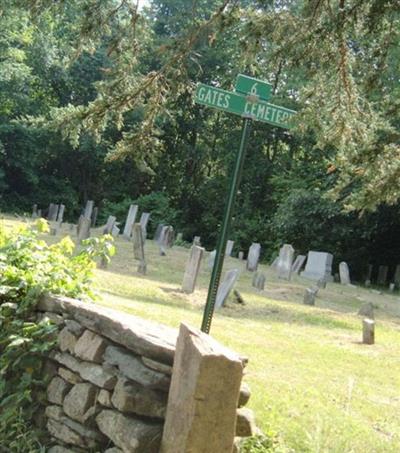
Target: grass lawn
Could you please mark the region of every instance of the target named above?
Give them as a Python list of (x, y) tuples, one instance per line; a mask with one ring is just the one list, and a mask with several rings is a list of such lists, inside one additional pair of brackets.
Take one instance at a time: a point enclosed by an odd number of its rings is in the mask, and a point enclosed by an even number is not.
[[(250, 357), (244, 380), (251, 386), (252, 396), (248, 406), (255, 411), (258, 425), (264, 432), (276, 434), (289, 452), (355, 452), (359, 453), (400, 452), (400, 297), (386, 292), (382, 294), (367, 289), (330, 284), (319, 292), (316, 308), (301, 304), (304, 291), (310, 282), (295, 276), (291, 282), (279, 281), (268, 266), (260, 266), (267, 276), (266, 291), (260, 292), (251, 287), (252, 274), (245, 271), (245, 262), (232, 258), (227, 258), (224, 269), (241, 268), (241, 274), (237, 287), (247, 303), (243, 306), (232, 302), (215, 314), (210, 333), (221, 342), (241, 354)], [(147, 277), (136, 273), (137, 264), (133, 259), (132, 244), (120, 237), (116, 241), (117, 253), (108, 269), (96, 271), (96, 281), (102, 296), (98, 303), (176, 327), (182, 322), (200, 327), (210, 272), (205, 258), (195, 294), (187, 295), (179, 290), (189, 250), (182, 247), (173, 247), (164, 258), (160, 256), (153, 241), (148, 240), (145, 248), (148, 265)], [(370, 301), (377, 305), (376, 345), (371, 346), (361, 345), (361, 319), (355, 313), (364, 301)], [(4, 221), (8, 225), (16, 222), (9, 219)]]

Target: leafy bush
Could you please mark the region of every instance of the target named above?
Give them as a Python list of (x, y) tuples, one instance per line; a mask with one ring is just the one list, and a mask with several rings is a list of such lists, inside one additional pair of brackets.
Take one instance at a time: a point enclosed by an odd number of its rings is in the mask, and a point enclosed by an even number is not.
[[(48, 245), (38, 238), (39, 234), (49, 231), (47, 222), (41, 219), (34, 228), (24, 227), (10, 233), (0, 227), (0, 445), (10, 452), (38, 452), (43, 451), (40, 445), (40, 431), (31, 426), (32, 415), (36, 413), (40, 405), (40, 396), (46, 384), (43, 380), (43, 359), (54, 345), (54, 334), (56, 327), (47, 320), (37, 321), (34, 314), (34, 309), (39, 299), (40, 295), (47, 292), (86, 299), (93, 298), (94, 294), (91, 288), (93, 273), (95, 266), (94, 257), (108, 258), (113, 252), (112, 237), (92, 238), (84, 241), (82, 250), (75, 254), (75, 245), (69, 237), (62, 239), (58, 244)], [(33, 398), (34, 393), (38, 398)]]
[(272, 434), (270, 435), (257, 435), (250, 437), (244, 439), (240, 444), (240, 453), (290, 453), (290, 450), (289, 450), (281, 444), (277, 436)]

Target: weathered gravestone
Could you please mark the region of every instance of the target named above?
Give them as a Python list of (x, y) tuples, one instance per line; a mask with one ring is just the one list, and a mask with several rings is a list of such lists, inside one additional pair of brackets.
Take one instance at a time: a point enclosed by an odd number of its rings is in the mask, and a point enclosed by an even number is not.
[(151, 214), (146, 212), (143, 212), (141, 215), (139, 223), (140, 223), (142, 229), (143, 239), (145, 241), (146, 241), (147, 235), (147, 227), (150, 217)]
[(243, 251), (239, 251), (238, 255), (238, 259), (241, 260), (245, 259), (244, 258), (244, 253)]
[(303, 266), (306, 259), (306, 256), (302, 255), (298, 255), (295, 260), (292, 266), (292, 273), (296, 274), (300, 274), (299, 273)]
[(378, 273), (377, 282), (378, 285), (385, 285), (387, 280), (388, 268), (388, 266), (382, 265), (380, 265), (378, 269)]
[(363, 325), (363, 344), (366, 344), (371, 345), (375, 343), (375, 321), (371, 319), (365, 318), (362, 323)]
[(259, 257), (260, 257), (261, 245), (258, 243), (254, 243), (250, 246), (247, 259), (246, 269), (252, 272), (256, 271), (258, 267)]
[(293, 247), (289, 244), (284, 244), (281, 248), (279, 254), (278, 262), (276, 267), (277, 277), (283, 279), (290, 280), (294, 256), (294, 251)]
[(78, 230), (77, 228), (78, 240), (79, 242), (83, 240), (88, 239), (90, 236), (90, 232), (91, 222), (90, 218), (87, 218), (82, 215), (81, 215), (78, 222)]
[(133, 226), (132, 231), (133, 247), (134, 259), (138, 260), (139, 262), (138, 268), (138, 272), (142, 274), (146, 274), (147, 269), (147, 265), (145, 260), (143, 232), (140, 223), (135, 223)]
[(227, 272), (226, 273), (224, 278), (218, 289), (216, 298), (215, 307), (217, 309), (221, 308), (224, 304), (233, 288), (239, 276), (239, 269), (234, 269)]
[(315, 299), (318, 292), (318, 288), (307, 288), (304, 295), (303, 303), (306, 305), (315, 305)]
[(226, 246), (225, 255), (227, 256), (231, 256), (233, 250), (234, 242), (235, 241), (229, 240), (228, 239)]
[(131, 204), (129, 208), (129, 209), (123, 232), (123, 236), (128, 239), (130, 239), (132, 235), (132, 232), (133, 226), (135, 222), (138, 210), (138, 205), (135, 205)]
[(317, 282), (317, 287), (321, 289), (325, 289), (327, 284), (326, 280), (324, 279), (326, 278), (320, 278)]
[(107, 222), (103, 230), (103, 234), (111, 234), (115, 223), (116, 221), (116, 217), (114, 216), (109, 216), (107, 220)]
[(351, 284), (349, 269), (349, 268), (346, 262), (341, 262), (339, 265), (339, 271), (340, 279), (340, 283), (344, 285), (348, 285)]
[(94, 227), (96, 226), (98, 214), (98, 207), (94, 207), (92, 213), (91, 222), (91, 226)]
[(37, 204), (34, 204), (32, 210), (32, 218), (34, 219), (38, 218), (38, 215)]
[(90, 219), (92, 218), (92, 213), (94, 206), (94, 201), (92, 200), (88, 200), (85, 207), (84, 214), (83, 214), (85, 218)]
[(42, 218), (42, 209), (38, 209), (37, 214), (38, 218)]
[(57, 217), (57, 222), (60, 227), (62, 223), (63, 222), (63, 218), (65, 210), (65, 205), (61, 204), (60, 204)]
[(264, 274), (260, 272), (256, 272), (253, 277), (252, 282), (252, 286), (260, 290), (264, 290), (266, 278)]
[(49, 206), (47, 219), (51, 222), (55, 222), (57, 219), (58, 212), (59, 206), (56, 204), (51, 203)]
[(308, 254), (306, 266), (304, 271), (300, 275), (305, 278), (313, 280), (318, 280), (323, 277), (327, 282), (333, 282), (333, 277), (331, 273), (332, 269), (333, 255), (325, 252), (309, 251)]
[(115, 222), (114, 224), (111, 231), (111, 235), (114, 237), (118, 237), (118, 236), (120, 232), (120, 229), (116, 224)]
[(199, 247), (195, 245), (193, 245), (190, 251), (189, 259), (187, 263), (184, 275), (182, 286), (182, 290), (187, 293), (193, 293), (195, 288), (196, 282), (199, 272), (201, 263), (204, 253), (204, 248)]
[(216, 256), (216, 250), (212, 250), (214, 251), (211, 251), (208, 257), (207, 264), (209, 269), (211, 270), (213, 268)]
[(179, 244), (181, 244), (183, 240), (183, 233), (181, 232), (179, 232), (176, 237), (176, 238), (175, 242)]
[(163, 226), (160, 236), (157, 242), (159, 246), (160, 250), (160, 255), (165, 257), (166, 253), (166, 248), (171, 248), (173, 245), (175, 238), (174, 230), (172, 226), (166, 225), (168, 226)]
[(155, 232), (154, 237), (154, 241), (158, 242), (160, 238), (162, 231), (164, 227), (164, 224), (158, 224), (158, 225)]
[(195, 236), (193, 240), (193, 245), (201, 246), (201, 237), (199, 236)]

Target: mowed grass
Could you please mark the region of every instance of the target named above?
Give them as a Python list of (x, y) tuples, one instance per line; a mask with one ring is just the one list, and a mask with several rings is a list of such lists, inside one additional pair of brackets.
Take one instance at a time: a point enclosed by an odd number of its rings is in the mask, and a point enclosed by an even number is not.
[[(315, 307), (303, 306), (302, 301), (304, 290), (312, 283), (297, 276), (290, 282), (278, 280), (269, 266), (259, 266), (267, 275), (266, 291), (260, 292), (251, 287), (252, 274), (245, 270), (245, 262), (232, 258), (227, 258), (224, 270), (235, 268), (242, 269), (237, 287), (246, 301), (246, 306), (238, 305), (231, 299), (226, 307), (215, 313), (210, 334), (222, 343), (250, 359), (244, 380), (251, 386), (252, 395), (248, 406), (255, 411), (258, 426), (266, 433), (275, 433), (290, 452), (348, 452), (367, 453), (400, 451), (400, 296), (387, 293), (381, 294), (362, 288), (346, 287), (333, 283), (320, 290)], [(102, 297), (97, 303), (175, 327), (183, 322), (200, 327), (210, 274), (206, 258), (203, 263), (196, 291), (189, 296), (181, 292), (181, 284), (189, 249), (174, 246), (165, 257), (159, 255), (157, 246), (149, 239), (145, 248), (148, 265), (147, 276), (141, 276), (136, 272), (137, 264), (133, 259), (132, 244), (119, 237), (116, 241), (117, 253), (107, 270), (96, 270), (96, 282)], [(372, 346), (361, 345), (361, 318), (355, 313), (364, 301), (376, 303), (376, 344)], [(62, 234), (67, 234), (69, 230), (66, 226)]]

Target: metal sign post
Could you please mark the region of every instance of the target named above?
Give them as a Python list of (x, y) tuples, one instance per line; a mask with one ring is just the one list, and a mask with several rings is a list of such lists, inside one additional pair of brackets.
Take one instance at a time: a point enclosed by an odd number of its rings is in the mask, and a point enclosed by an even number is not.
[(296, 112), (267, 102), (271, 92), (271, 84), (243, 75), (238, 75), (236, 85), (236, 93), (227, 91), (200, 83), (196, 89), (195, 102), (204, 105), (239, 115), (243, 117), (243, 122), (240, 146), (237, 153), (229, 188), (228, 197), (217, 247), (215, 259), (210, 281), (209, 288), (201, 328), (203, 332), (209, 333), (211, 325), (225, 254), (225, 250), (236, 197), (240, 182), (251, 124), (251, 120), (263, 121), (276, 126), (286, 128), (290, 127), (290, 119)]

